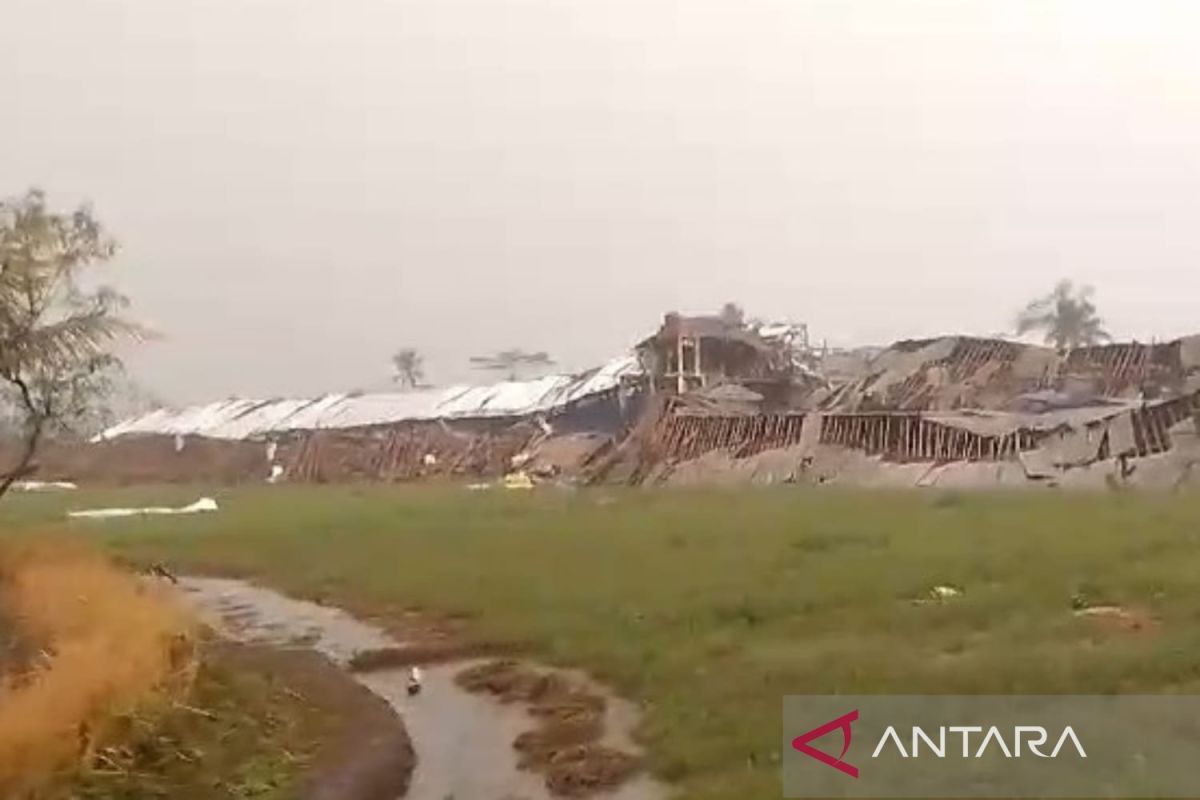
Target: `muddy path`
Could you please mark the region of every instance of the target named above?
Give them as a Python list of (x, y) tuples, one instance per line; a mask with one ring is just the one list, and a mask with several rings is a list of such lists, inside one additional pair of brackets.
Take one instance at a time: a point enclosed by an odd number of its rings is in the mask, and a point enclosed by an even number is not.
[(322, 739), (312, 758), (307, 761), (296, 795), (299, 800), (394, 800), (405, 792), (411, 778), (415, 757), (409, 738), (399, 718), (388, 703), (349, 677), (329, 660), (314, 651), (222, 641), (213, 645), (211, 653), (226, 667), (259, 674), (284, 687), (286, 692), (298, 694), (323, 716)]
[[(631, 733), (638, 720), (637, 708), (600, 687), (580, 673), (552, 671), (526, 663), (463, 659), (425, 666), (422, 692), (412, 697), (406, 693), (407, 669), (396, 667), (353, 672), (355, 680), (385, 701), (401, 716), (416, 755), (416, 764), (406, 796), (414, 800), (541, 800), (582, 795), (609, 800), (659, 800), (667, 795), (665, 787), (639, 772), (628, 776), (612, 769), (612, 765), (634, 765), (640, 753)], [(234, 641), (313, 650), (346, 670), (357, 654), (401, 650), (412, 645), (340, 610), (287, 597), (273, 591), (234, 579), (183, 577), (179, 584), (189, 602), (223, 634)], [(537, 702), (547, 687), (556, 687), (563, 698), (585, 698), (592, 709), (593, 741), (560, 741), (547, 751), (543, 740), (571, 728), (553, 725), (547, 718), (563, 714), (564, 707)], [(550, 762), (569, 762), (571, 758), (592, 759), (571, 771)], [(602, 784), (606, 766), (610, 780)]]

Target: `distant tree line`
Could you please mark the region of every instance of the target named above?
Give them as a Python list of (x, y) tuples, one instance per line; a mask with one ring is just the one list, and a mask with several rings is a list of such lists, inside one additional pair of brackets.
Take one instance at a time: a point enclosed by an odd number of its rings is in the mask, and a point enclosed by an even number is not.
[[(1048, 295), (1031, 300), (1017, 316), (1014, 331), (1020, 336), (1040, 331), (1046, 344), (1062, 350), (1099, 344), (1112, 340), (1093, 300), (1094, 290), (1089, 286), (1076, 287), (1070, 280), (1061, 280)], [(507, 380), (515, 380), (525, 374), (554, 366), (555, 362), (545, 351), (530, 352), (519, 349), (509, 349), (490, 354), (471, 357), (470, 362), (474, 368), (484, 371), (504, 374)], [(405, 388), (420, 388), (424, 380), (424, 357), (415, 348), (402, 348), (393, 355), (394, 381)], [(730, 301), (723, 304), (716, 316), (732, 327), (758, 330), (764, 325), (760, 319), (748, 317), (741, 303)]]
[[(550, 368), (556, 363), (547, 352), (541, 351), (532, 352), (519, 349), (509, 349), (486, 355), (473, 356), (469, 360), (473, 368), (489, 372), (504, 373), (506, 380), (516, 380), (526, 374)], [(406, 347), (396, 351), (392, 356), (393, 374), (393, 381), (404, 388), (413, 389), (425, 387), (424, 357), (416, 348)]]

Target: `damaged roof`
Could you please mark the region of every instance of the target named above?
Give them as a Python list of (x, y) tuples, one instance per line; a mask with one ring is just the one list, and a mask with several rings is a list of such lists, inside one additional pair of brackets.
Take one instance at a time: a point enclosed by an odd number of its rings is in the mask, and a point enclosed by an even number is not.
[(1000, 410), (1020, 410), (1031, 407), (1048, 408), (1092, 404), (1099, 398), (1138, 399), (1187, 393), (1200, 386), (1200, 335), (1163, 343), (1124, 343), (1082, 348), (1063, 353), (1044, 347), (1000, 339), (948, 336), (935, 339), (899, 341), (860, 366), (861, 373), (822, 403), (822, 409), (834, 411), (911, 411), (974, 408)]
[(676, 337), (691, 338), (714, 339), (737, 342), (757, 350), (764, 351), (772, 351), (772, 345), (760, 335), (741, 326), (730, 322), (718, 316), (691, 316), (667, 315), (661, 327), (653, 334), (638, 344), (636, 348), (641, 349), (654, 345), (673, 342)]
[(525, 381), (508, 381), (482, 386), (463, 386), (398, 393), (335, 394), (313, 399), (227, 400), (173, 411), (162, 409), (117, 424), (104, 431), (99, 438), (110, 439), (129, 434), (201, 435), (212, 438), (243, 439), (275, 432), (362, 427), (408, 421), (502, 418), (556, 413), (580, 401), (618, 387), (624, 378), (641, 374), (635, 356), (622, 356), (594, 369), (574, 375), (553, 375)]

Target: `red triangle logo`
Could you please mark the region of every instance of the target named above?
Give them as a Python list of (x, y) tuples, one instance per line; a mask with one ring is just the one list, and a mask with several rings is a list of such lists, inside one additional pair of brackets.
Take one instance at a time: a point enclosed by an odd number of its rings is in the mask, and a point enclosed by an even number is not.
[[(850, 747), (852, 736), (851, 724), (860, 717), (857, 709), (809, 731), (792, 740), (792, 748), (854, 778), (858, 778), (859, 772), (857, 768), (842, 760)], [(811, 746), (809, 743), (822, 737), (833, 731), (840, 729), (843, 733), (843, 747), (840, 755), (836, 758)]]

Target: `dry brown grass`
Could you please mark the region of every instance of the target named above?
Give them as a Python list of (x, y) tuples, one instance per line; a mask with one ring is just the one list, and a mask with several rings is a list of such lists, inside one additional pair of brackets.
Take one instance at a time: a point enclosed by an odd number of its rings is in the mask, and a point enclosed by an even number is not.
[(113, 719), (136, 712), (187, 688), (194, 668), (192, 655), (193, 627), (186, 613), (162, 593), (117, 568), (102, 556), (75, 542), (49, 539), (10, 545), (0, 549), (0, 600), (7, 614), (41, 653), (27, 673), (0, 678), (0, 789), (5, 797), (37, 797), (59, 776), (89, 762), (110, 731)]

